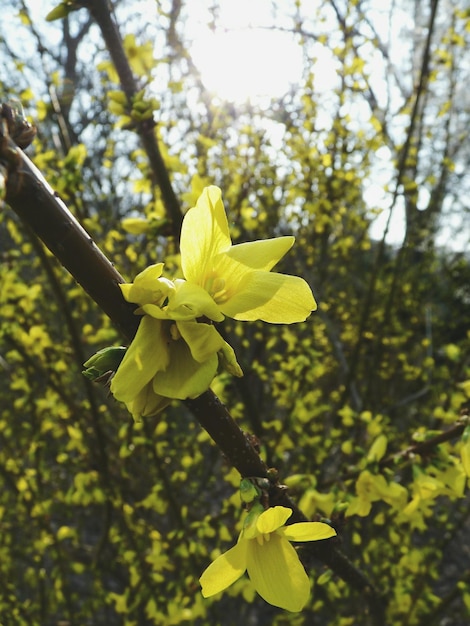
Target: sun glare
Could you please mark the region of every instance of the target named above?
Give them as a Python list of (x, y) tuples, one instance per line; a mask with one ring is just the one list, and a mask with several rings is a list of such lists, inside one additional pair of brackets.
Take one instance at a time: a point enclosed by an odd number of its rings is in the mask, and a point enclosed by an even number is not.
[(299, 82), (302, 74), (302, 51), (289, 34), (258, 28), (246, 28), (213, 33), (209, 31), (195, 39), (191, 51), (194, 63), (199, 69), (203, 83), (207, 89), (228, 100), (239, 102), (268, 96), (275, 97), (284, 95), (289, 89), (291, 85)]
[(305, 50), (295, 33), (292, 18), (292, 3), (288, 0), (279, 0), (275, 3), (270, 0), (219, 0), (216, 11), (209, 0), (201, 0), (197, 3), (188, 3), (186, 27), (189, 39), (192, 43), (189, 51), (206, 88), (221, 98), (236, 102), (265, 100), (272, 97), (281, 97), (301, 83), (305, 70), (314, 72), (315, 89), (323, 93), (336, 88), (338, 76), (336, 59), (327, 47), (317, 43), (310, 46), (310, 67), (304, 56)]

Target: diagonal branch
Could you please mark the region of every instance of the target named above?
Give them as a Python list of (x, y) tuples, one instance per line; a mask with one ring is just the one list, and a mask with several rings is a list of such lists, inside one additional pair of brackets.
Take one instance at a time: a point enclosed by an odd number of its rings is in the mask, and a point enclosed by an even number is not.
[[(8, 136), (3, 136), (1, 159), (7, 168), (6, 201), (9, 205), (43, 242), (128, 339), (132, 341), (138, 326), (139, 318), (133, 314), (134, 306), (125, 301), (118, 286), (124, 279), (105, 256), (55, 193), (35, 166)], [(246, 435), (239, 427), (226, 408), (212, 391), (208, 390), (196, 399), (186, 400), (185, 404), (218, 446), (228, 461), (244, 476), (269, 477), (271, 482), (269, 496), (271, 505), (282, 505), (292, 509), (293, 513), (289, 522), (307, 521), (306, 517), (289, 496), (286, 489), (273, 477)], [(383, 626), (385, 606), (380, 595), (364, 573), (355, 566), (338, 548), (333, 538), (303, 547), (304, 554), (317, 559), (333, 570), (335, 574), (364, 595), (369, 605), (373, 625)]]

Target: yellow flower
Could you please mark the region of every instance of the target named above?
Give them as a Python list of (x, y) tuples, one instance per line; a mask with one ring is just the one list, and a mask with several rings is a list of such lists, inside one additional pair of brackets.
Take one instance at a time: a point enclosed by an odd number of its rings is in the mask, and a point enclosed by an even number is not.
[(365, 516), (369, 515), (372, 507), (372, 503), (381, 500), (385, 502), (395, 509), (400, 510), (405, 506), (407, 498), (407, 490), (402, 486), (394, 482), (388, 482), (382, 474), (375, 475), (367, 470), (363, 470), (360, 474), (356, 482), (356, 489), (357, 497), (352, 500), (346, 511), (346, 516), (350, 516), (354, 515)]
[(304, 522), (283, 526), (292, 513), (291, 509), (279, 505), (268, 509), (260, 514), (253, 523), (245, 527), (241, 533), (237, 544), (210, 564), (200, 578), (203, 597), (210, 597), (227, 588), (242, 576), (246, 570), (258, 594), (269, 603), (293, 612), (301, 611), (308, 599), (310, 592), (310, 581), (294, 549), (288, 541), (311, 541), (330, 538), (336, 535), (335, 530), (328, 525), (320, 522)]
[[(136, 335), (111, 382), (111, 391), (116, 399), (125, 403), (130, 411), (136, 418), (142, 415), (153, 415), (166, 406), (160, 398), (170, 398), (183, 399), (196, 397), (207, 390), (216, 373), (218, 365), (217, 348), (223, 340), (213, 327), (193, 321), (175, 324), (169, 321), (158, 320), (146, 315), (142, 318)], [(189, 339), (196, 347), (192, 351), (180, 332), (182, 328)], [(144, 406), (148, 409), (140, 413), (136, 408)], [(211, 342), (213, 331), (217, 335), (215, 342)], [(206, 334), (210, 340), (206, 343), (203, 338)], [(150, 393), (149, 382), (154, 394), (156, 398)], [(148, 411), (153, 406), (156, 410)]]
[(204, 189), (195, 206), (186, 213), (183, 221), (180, 244), (182, 269), (187, 282), (201, 287), (212, 297), (222, 314), (243, 321), (261, 320), (273, 323), (290, 323), (304, 321), (316, 307), (310, 287), (299, 277), (270, 272), (276, 263), (284, 256), (294, 243), (294, 237), (289, 236), (232, 245), (220, 189), (214, 185)]
[(204, 189), (195, 206), (184, 217), (181, 236), (181, 261), (184, 278), (172, 281), (162, 276), (163, 263), (152, 265), (139, 274), (132, 283), (120, 285), (124, 298), (138, 305), (136, 313), (143, 316), (136, 335), (111, 382), (111, 391), (115, 398), (125, 403), (134, 417), (154, 414), (168, 404), (171, 398), (179, 399), (194, 398), (208, 389), (220, 365), (236, 376), (243, 375), (232, 348), (215, 329), (214, 322), (221, 322), (225, 315), (241, 320), (261, 320), (274, 323), (291, 323), (305, 320), (316, 307), (311, 290), (303, 279), (270, 271), (294, 244), (294, 237), (283, 237), (232, 246), (220, 189), (211, 185)]
[(231, 348), (224, 340), (212, 324), (196, 321), (196, 318), (220, 319), (221, 315), (214, 303), (205, 291), (195, 286), (188, 285), (183, 281), (173, 282), (161, 277), (163, 263), (149, 267), (137, 276), (134, 283), (121, 285), (121, 289), (126, 300), (140, 305), (136, 312), (144, 314), (136, 334), (111, 382), (111, 391), (116, 399), (124, 402), (135, 418), (152, 415), (163, 409), (171, 398), (183, 399), (196, 397), (208, 389), (218, 369), (220, 355), (229, 366), (230, 371), (236, 375), (242, 374)]
[(155, 393), (153, 389), (153, 381), (151, 380), (134, 396), (126, 404), (128, 410), (136, 421), (139, 421), (141, 418), (148, 417), (155, 415), (165, 408), (170, 404), (171, 400), (170, 398), (161, 396)]
[(133, 34), (129, 34), (124, 37), (123, 43), (127, 56), (127, 57), (132, 69), (137, 76), (141, 77), (143, 76), (148, 77), (150, 69), (154, 66), (154, 47), (152, 42), (148, 41), (143, 44), (138, 45)]

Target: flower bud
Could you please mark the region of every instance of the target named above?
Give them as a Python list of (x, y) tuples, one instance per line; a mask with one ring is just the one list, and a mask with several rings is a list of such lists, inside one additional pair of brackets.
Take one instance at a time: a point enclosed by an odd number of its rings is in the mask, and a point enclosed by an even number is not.
[(94, 381), (106, 373), (116, 371), (120, 364), (123, 358), (127, 348), (120, 346), (118, 347), (107, 347), (100, 350), (86, 361), (83, 365), (86, 369), (82, 371), (82, 374), (90, 380)]

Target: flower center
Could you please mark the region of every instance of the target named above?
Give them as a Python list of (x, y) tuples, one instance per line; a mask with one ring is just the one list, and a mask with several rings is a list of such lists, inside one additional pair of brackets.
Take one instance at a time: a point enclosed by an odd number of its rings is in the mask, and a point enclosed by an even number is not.
[(225, 280), (213, 274), (207, 278), (204, 284), (204, 288), (211, 296), (217, 304), (223, 303), (228, 299), (228, 295), (226, 289)]
[(271, 537), (271, 533), (263, 533), (256, 536), (256, 539), (259, 544), (260, 545), (264, 545), (262, 544), (269, 541)]
[(176, 324), (171, 324), (170, 329), (170, 336), (172, 340), (176, 341), (181, 338), (181, 335), (178, 329)]

